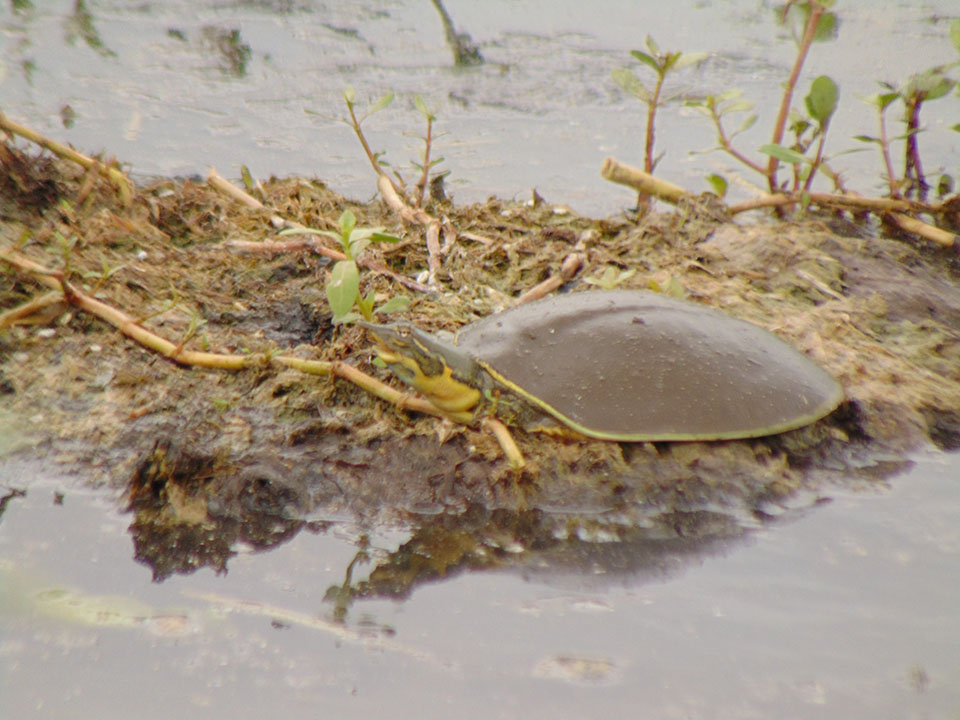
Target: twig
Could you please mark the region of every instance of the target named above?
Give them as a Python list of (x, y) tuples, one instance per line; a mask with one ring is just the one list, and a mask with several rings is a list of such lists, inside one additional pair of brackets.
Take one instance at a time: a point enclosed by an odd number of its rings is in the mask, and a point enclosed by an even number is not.
[[(207, 180), (211, 186), (240, 203), (253, 209), (265, 209), (264, 204), (218, 174), (215, 169), (211, 168)], [(402, 285), (417, 292), (428, 293), (434, 292), (434, 289), (397, 273), (363, 255), (356, 261), (372, 271), (381, 273), (390, 277)], [(341, 252), (325, 246), (318, 242), (313, 242), (291, 247), (291, 249), (303, 249), (307, 247), (334, 260), (345, 260), (346, 256)], [(271, 241), (254, 242), (246, 241), (226, 241), (223, 246), (236, 248), (246, 252), (253, 252), (257, 246)], [(272, 226), (287, 228), (305, 228), (302, 224), (283, 218), (278, 215), (272, 215), (270, 219)], [(277, 245), (265, 245), (263, 249), (267, 252), (277, 251)]]
[(14, 250), (0, 247), (0, 258), (19, 270), (30, 274), (43, 284), (61, 291), (64, 298), (72, 304), (104, 320), (138, 343), (181, 365), (229, 370), (238, 370), (270, 364), (277, 366), (293, 368), (305, 373), (335, 376), (353, 383), (378, 397), (413, 411), (440, 416), (441, 412), (431, 403), (402, 393), (342, 361), (317, 361), (282, 355), (257, 354), (249, 355), (230, 355), (187, 350), (141, 326), (126, 313), (90, 296), (74, 286), (60, 274), (51, 271)]
[[(261, 210), (267, 208), (262, 202), (220, 175), (215, 168), (210, 167), (207, 178), (207, 184), (237, 202), (249, 208)], [(280, 228), (305, 228), (302, 224), (284, 218), (274, 213), (270, 218), (271, 225)]]
[(666, 72), (665, 68), (657, 73), (657, 79), (652, 96), (648, 104), (645, 138), (645, 149), (644, 170), (648, 173), (653, 173), (654, 169), (653, 150), (654, 152), (655, 133), (654, 128), (656, 113), (659, 103), (659, 99), (664, 81)]
[(491, 416), (486, 416), (481, 423), (481, 427), (495, 436), (513, 469), (518, 470), (522, 470), (525, 466), (525, 460), (514, 439), (508, 428), (499, 420)]
[(420, 225), (425, 228), (427, 238), (429, 274), (432, 282), (440, 268), (440, 246), (439, 242), (440, 222), (420, 208), (413, 208), (406, 204), (398, 192), (393, 182), (385, 175), (381, 175), (378, 179), (378, 188), (384, 200), (389, 207), (400, 215), (404, 221)]
[(923, 222), (915, 218), (900, 213), (892, 212), (886, 216), (895, 224), (903, 230), (917, 235), (944, 247), (952, 247), (956, 244), (958, 235)]
[[(827, 131), (829, 126), (829, 119), (827, 119), (820, 129), (820, 135), (814, 160), (809, 169), (807, 177), (803, 187), (804, 191), (809, 192), (817, 172), (823, 163), (823, 153)], [(798, 165), (794, 168), (798, 170)]]
[(922, 166), (918, 145), (918, 137), (920, 130), (919, 115), (922, 104), (922, 94), (905, 99), (906, 107), (905, 179), (913, 181), (913, 186), (907, 188), (907, 196), (916, 196), (922, 201), (926, 199), (927, 191), (929, 187), (926, 181)]
[(601, 170), (602, 177), (609, 181), (631, 187), (647, 195), (653, 196), (670, 203), (675, 204), (682, 202), (695, 203), (698, 198), (681, 187), (657, 178), (642, 170), (619, 162), (610, 156), (604, 160)]
[[(887, 198), (871, 198), (850, 194), (841, 194), (819, 193), (814, 192), (807, 195), (810, 201), (820, 205), (832, 207), (851, 208), (876, 212), (905, 211), (932, 211), (930, 207), (920, 207), (916, 204), (906, 200)], [(747, 211), (761, 208), (796, 204), (802, 201), (803, 197), (802, 193), (778, 193), (764, 196), (732, 205), (728, 209), (730, 214), (734, 215)]]
[(609, 157), (604, 160), (601, 170), (601, 176), (612, 182), (628, 186), (637, 190), (643, 195), (655, 197), (675, 205), (687, 205), (699, 214), (721, 222), (729, 219), (715, 207), (681, 187), (655, 177), (635, 167), (620, 163), (613, 158)]
[(84, 155), (69, 147), (44, 136), (37, 132), (23, 125), (11, 120), (0, 110), (0, 129), (22, 137), (41, 146), (58, 156), (76, 163), (87, 169), (94, 169), (109, 180), (117, 190), (124, 204), (128, 205), (132, 200), (135, 190), (135, 185), (132, 180), (119, 170), (113, 167), (106, 166), (97, 159)]
[(521, 305), (542, 298), (573, 278), (584, 265), (584, 256), (578, 253), (574, 253), (567, 256), (562, 263), (560, 272), (543, 281), (518, 297), (514, 304)]
[(345, 260), (347, 256), (339, 251), (326, 247), (318, 239), (311, 237), (283, 241), (277, 240), (248, 241), (240, 240), (228, 240), (223, 242), (221, 246), (236, 250), (242, 253), (271, 255), (283, 253), (310, 250), (336, 261)]
[(44, 309), (60, 303), (66, 303), (63, 293), (59, 291), (52, 291), (48, 293), (33, 299), (15, 308), (13, 308), (0, 314), (0, 328), (15, 325), (18, 321), (28, 317)]
[[(936, 212), (936, 208), (925, 204), (891, 198), (870, 198), (849, 194), (809, 193), (808, 197), (812, 203), (827, 207), (862, 210), (881, 214), (904, 231), (917, 235), (944, 247), (953, 247), (957, 240), (957, 235), (905, 214), (903, 212)], [(802, 201), (802, 193), (778, 193), (737, 204), (727, 208), (731, 216), (750, 210), (766, 207), (773, 207), (796, 204)]]

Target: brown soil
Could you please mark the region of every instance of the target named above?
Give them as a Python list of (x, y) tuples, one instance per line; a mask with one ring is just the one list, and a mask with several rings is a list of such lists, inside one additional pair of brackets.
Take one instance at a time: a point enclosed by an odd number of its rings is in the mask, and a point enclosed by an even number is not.
[[(728, 443), (622, 444), (517, 434), (530, 469), (516, 478), (492, 438), (474, 429), (402, 413), (345, 382), (268, 368), (235, 372), (185, 368), (140, 347), (111, 326), (61, 301), (0, 332), (0, 455), (40, 457), (93, 482), (128, 488), (140, 553), (160, 576), (204, 564), (223, 566), (237, 537), (268, 546), (307, 526), (308, 516), (347, 514), (367, 522), (432, 516), (473, 518), (470, 548), (524, 536), (528, 544), (604, 532), (623, 537), (650, 526), (671, 536), (713, 536), (802, 503), (833, 483), (872, 484), (907, 464), (909, 451), (931, 444), (947, 449), (960, 448), (960, 290), (956, 254), (880, 237), (834, 219), (753, 225), (721, 224), (678, 213), (593, 220), (543, 202), (536, 207), (493, 201), (460, 209), (444, 202), (427, 208), (436, 217), (447, 215), (462, 236), (442, 263), (439, 294), (415, 294), (383, 274), (366, 273), (362, 284), (383, 299), (403, 293), (413, 300), (408, 315), (428, 329), (451, 328), (493, 311), (551, 274), (576, 247), (588, 260), (574, 284), (611, 267), (637, 272), (619, 287), (680, 289), (687, 297), (767, 327), (813, 357), (842, 381), (848, 399), (834, 415), (810, 427), (770, 438)], [(272, 239), (271, 214), (330, 230), (344, 207), (353, 209), (361, 226), (382, 225), (407, 239), (398, 246), (376, 245), (369, 251), (394, 272), (414, 276), (427, 265), (421, 228), (403, 226), (380, 202), (350, 203), (313, 179), (270, 180), (264, 188), (268, 211), (246, 209), (198, 182), (167, 181), (140, 188), (131, 206), (124, 206), (107, 183), (73, 168), (8, 147), (0, 190), (0, 248), (14, 248), (50, 269), (65, 270), (78, 285), (170, 340), (215, 353), (291, 353), (305, 358), (344, 359), (386, 379), (371, 363), (372, 347), (357, 327), (332, 327), (323, 289), (328, 263), (320, 255), (244, 253), (229, 248), (228, 241)], [(0, 313), (48, 292), (33, 277), (0, 264)]]

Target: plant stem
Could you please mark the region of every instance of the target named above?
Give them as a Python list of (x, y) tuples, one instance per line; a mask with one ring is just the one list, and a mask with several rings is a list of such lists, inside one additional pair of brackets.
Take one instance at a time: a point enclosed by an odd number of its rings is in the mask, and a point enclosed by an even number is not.
[(886, 169), (890, 191), (890, 198), (900, 198), (899, 182), (896, 178), (891, 157), (885, 119), (885, 107), (879, 107), (879, 120), (880, 142), (882, 154)]
[[(814, 38), (819, 21), (825, 10), (824, 6), (815, 0), (809, 0), (811, 9), (793, 68), (786, 84), (773, 134), (772, 143), (779, 146), (782, 142), (794, 91), (803, 65)], [(770, 191), (776, 193), (779, 189), (776, 174), (780, 161), (771, 155), (768, 161), (766, 173)], [(788, 3), (785, 12), (791, 3)]]
[(352, 127), (370, 163), (375, 172), (380, 176), (387, 178), (398, 194), (403, 194), (401, 188), (392, 180), (379, 163), (375, 154), (370, 147), (361, 128), (360, 122), (355, 115), (353, 102), (347, 101), (347, 105)]
[(919, 95), (909, 99), (906, 104), (907, 111), (906, 115), (907, 127), (905, 151), (905, 167), (904, 178), (913, 180), (912, 184), (906, 189), (909, 194), (913, 194), (915, 188), (918, 200), (925, 201), (929, 187), (926, 181), (922, 168), (917, 139), (919, 131), (919, 115), (923, 100), (923, 96)]
[(803, 187), (804, 191), (809, 192), (814, 178), (818, 170), (822, 163), (823, 157), (823, 152), (827, 131), (829, 124), (829, 119), (820, 129), (820, 135), (815, 158), (811, 166), (806, 180)]
[(763, 166), (749, 158), (733, 147), (723, 128), (721, 119), (718, 113), (715, 105), (711, 103), (709, 107), (710, 113), (718, 133), (718, 139), (722, 148), (729, 154), (748, 167), (762, 175), (767, 176), (767, 170)]
[(415, 207), (419, 209), (421, 207), (429, 177), (430, 161), (430, 157), (432, 142), (432, 127), (433, 117), (427, 116), (427, 128), (425, 140), (425, 146), (423, 162), (423, 170), (422, 175), (416, 187)]
[(654, 123), (655, 125), (655, 116), (665, 76), (665, 72), (661, 71), (658, 76), (652, 97), (648, 105), (645, 144), (645, 157), (644, 168), (647, 173), (652, 173), (654, 168), (653, 153), (655, 138)]

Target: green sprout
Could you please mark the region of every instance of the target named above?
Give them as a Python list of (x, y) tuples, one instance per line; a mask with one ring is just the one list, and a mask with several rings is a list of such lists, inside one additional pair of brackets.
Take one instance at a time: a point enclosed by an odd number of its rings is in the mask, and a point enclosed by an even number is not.
[[(400, 238), (382, 232), (384, 227), (366, 228), (357, 228), (355, 214), (346, 209), (340, 216), (338, 223), (339, 232), (305, 228), (293, 228), (282, 231), (280, 235), (301, 234), (313, 234), (337, 240), (346, 258), (335, 263), (326, 282), (325, 291), (333, 316), (333, 323), (347, 323), (357, 321), (360, 317), (371, 322), (376, 313), (388, 313), (403, 310), (409, 305), (409, 299), (401, 296), (395, 296), (379, 307), (375, 307), (375, 290), (371, 291), (364, 296), (360, 291), (360, 272), (356, 260), (372, 242), (398, 242)], [(354, 312), (355, 307), (360, 313)]]
[(647, 36), (645, 45), (648, 52), (637, 50), (631, 51), (631, 56), (654, 71), (656, 75), (656, 81), (652, 90), (647, 87), (631, 69), (623, 67), (612, 70), (612, 78), (624, 91), (635, 96), (647, 106), (647, 118), (645, 140), (645, 154), (644, 171), (651, 174), (664, 154), (654, 157), (655, 128), (655, 116), (658, 108), (677, 96), (662, 97), (663, 86), (667, 76), (670, 72), (699, 63), (706, 57), (705, 53), (662, 52), (652, 37)]

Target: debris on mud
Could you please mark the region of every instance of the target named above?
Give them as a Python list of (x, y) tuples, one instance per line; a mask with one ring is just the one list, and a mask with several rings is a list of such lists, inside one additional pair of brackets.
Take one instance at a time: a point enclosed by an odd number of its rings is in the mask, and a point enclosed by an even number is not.
[[(435, 293), (415, 293), (382, 272), (364, 272), (362, 289), (384, 299), (403, 293), (412, 300), (407, 316), (428, 330), (451, 329), (505, 307), (517, 296), (556, 272), (571, 252), (583, 254), (586, 266), (567, 288), (614, 271), (635, 271), (618, 287), (668, 290), (768, 328), (811, 356), (841, 381), (848, 399), (831, 417), (803, 429), (758, 440), (716, 443), (614, 443), (517, 434), (531, 471), (517, 478), (494, 439), (477, 430), (400, 410), (342, 380), (266, 366), (233, 372), (185, 367), (147, 350), (54, 293), (42, 308), (19, 316), (17, 309), (49, 292), (33, 276), (2, 265), (0, 288), (0, 454), (30, 454), (71, 469), (86, 481), (127, 488), (138, 556), (153, 566), (157, 577), (206, 565), (223, 568), (237, 540), (267, 548), (304, 529), (322, 531), (318, 516), (416, 524), (430, 537), (470, 535), (446, 565), (518, 561), (509, 543), (544, 552), (592, 538), (713, 538), (730, 535), (816, 497), (833, 483), (874, 483), (907, 463), (909, 452), (925, 445), (960, 448), (960, 269), (949, 251), (918, 247), (814, 219), (749, 226), (707, 220), (683, 212), (594, 220), (545, 202), (521, 204), (493, 200), (462, 208), (444, 201), (428, 209), (434, 217), (447, 217), (459, 236), (442, 260)], [(128, 204), (97, 174), (0, 144), (5, 173), (0, 190), (0, 253), (13, 250), (67, 277), (85, 292), (137, 319), (139, 324), (182, 346), (210, 352), (345, 361), (394, 382), (372, 364), (372, 345), (358, 326), (333, 326), (323, 288), (330, 261), (308, 250), (251, 252), (249, 244), (275, 238), (274, 214), (313, 228), (334, 229), (341, 210), (351, 208), (362, 226), (382, 226), (405, 239), (398, 245), (375, 244), (366, 251), (391, 272), (412, 278), (428, 269), (428, 256), (419, 228), (403, 226), (382, 202), (356, 203), (340, 197), (318, 180), (295, 178), (264, 183), (264, 209), (245, 208), (200, 182), (166, 180), (142, 188)], [(402, 582), (391, 576), (383, 593), (403, 593)]]

